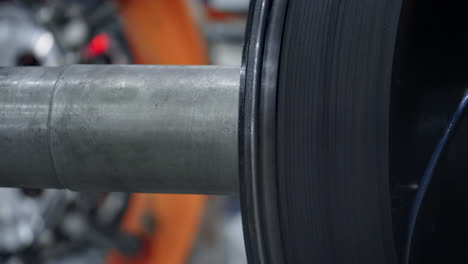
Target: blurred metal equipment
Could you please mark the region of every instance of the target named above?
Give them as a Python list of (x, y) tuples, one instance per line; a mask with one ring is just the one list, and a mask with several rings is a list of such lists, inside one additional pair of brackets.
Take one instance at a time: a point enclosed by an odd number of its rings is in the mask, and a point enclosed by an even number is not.
[(2, 3), (0, 6), (0, 65), (32, 65), (55, 66), (59, 65), (63, 62), (63, 58), (54, 37), (50, 31), (39, 25), (35, 22), (29, 10), (18, 6), (6, 3)]
[(65, 210), (65, 205), (70, 198), (70, 193), (60, 190), (48, 190), (32, 195), (26, 190), (7, 188), (0, 188), (0, 199), (1, 203), (0, 210), (0, 232), (3, 236), (0, 236), (0, 253), (11, 252), (18, 252), (30, 246), (37, 238), (46, 233), (46, 230), (56, 224), (58, 218)]
[(3, 151), (0, 167), (0, 186), (40, 188), (67, 188), (75, 190), (93, 190), (188, 193), (230, 193), (237, 191), (238, 164), (237, 149), (239, 86), (239, 67), (189, 66), (85, 66), (76, 65), (58, 68), (26, 67), (0, 69), (0, 147)]

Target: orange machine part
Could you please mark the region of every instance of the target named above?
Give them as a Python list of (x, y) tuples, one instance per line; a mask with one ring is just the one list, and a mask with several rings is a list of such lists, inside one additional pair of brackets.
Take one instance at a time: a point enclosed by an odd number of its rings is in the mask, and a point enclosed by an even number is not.
[[(138, 255), (130, 258), (123, 256), (117, 252), (111, 252), (107, 259), (107, 264), (154, 264), (158, 263), (171, 264), (179, 264), (186, 263), (189, 257), (198, 232), (207, 197), (200, 195), (137, 194), (133, 194), (123, 220), (122, 230), (145, 237), (143, 248)], [(126, 36), (136, 63), (143, 64), (156, 64), (187, 65), (208, 64), (208, 58), (204, 40), (193, 18), (186, 0), (116, 0)], [(147, 227), (143, 222), (148, 217), (154, 219), (154, 228)]]
[(203, 37), (197, 26), (188, 4), (188, 0), (121, 0), (117, 2), (124, 26), (126, 35), (138, 64), (154, 64), (189, 65), (208, 64), (208, 57)]
[[(128, 258), (116, 252), (112, 252), (109, 256), (107, 263), (116, 264), (131, 264), (135, 263), (142, 264), (168, 263), (173, 264), (186, 263), (191, 251), (197, 235), (206, 199), (206, 196), (198, 195), (178, 195), (156, 194), (133, 194), (123, 222), (123, 229), (127, 232), (137, 235), (144, 238), (142, 250), (135, 256)], [(155, 220), (154, 227), (148, 228), (145, 224), (145, 218), (149, 216)]]

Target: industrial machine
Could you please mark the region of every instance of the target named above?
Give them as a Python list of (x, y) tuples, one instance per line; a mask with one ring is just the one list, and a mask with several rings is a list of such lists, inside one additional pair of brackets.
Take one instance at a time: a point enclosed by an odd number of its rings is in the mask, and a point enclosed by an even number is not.
[(464, 240), (467, 233), (466, 191), (464, 132), (468, 127), (463, 120), (467, 79), (466, 71), (468, 38), (464, 28), (466, 7), (461, 3), (446, 4), (435, 1), (364, 0), (360, 1), (318, 0), (258, 0), (251, 3), (242, 67), (194, 66), (72, 65), (52, 68), (38, 67), (13, 67), (0, 69), (0, 185), (9, 187), (69, 189), (83, 191), (109, 191), (214, 194), (239, 194), (241, 198), (247, 254), (250, 263), (353, 263), (366, 264), (466, 262), (468, 258)]

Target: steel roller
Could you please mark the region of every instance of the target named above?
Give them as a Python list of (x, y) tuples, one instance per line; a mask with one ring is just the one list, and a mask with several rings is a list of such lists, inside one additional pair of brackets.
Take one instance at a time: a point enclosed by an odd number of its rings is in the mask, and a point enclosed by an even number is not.
[(213, 193), (232, 193), (238, 191), (238, 154), (237, 149), (239, 85), (239, 67), (189, 66), (93, 66), (74, 65), (60, 68), (32, 67), (0, 68), (0, 147), (2, 154), (0, 161), (0, 186), (39, 188), (68, 188), (74, 190), (99, 190), (137, 192)]

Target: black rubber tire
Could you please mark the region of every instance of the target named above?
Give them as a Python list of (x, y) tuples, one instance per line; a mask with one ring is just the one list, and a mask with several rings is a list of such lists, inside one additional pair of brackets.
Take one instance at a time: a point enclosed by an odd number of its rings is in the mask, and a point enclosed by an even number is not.
[(366, 264), (397, 263), (392, 227), (389, 187), (389, 114), (392, 64), (401, 0), (298, 0), (280, 1), (258, 0), (252, 4), (253, 10), (247, 35), (242, 74), (240, 148), (241, 158), (241, 192), (245, 234), (249, 263), (327, 264), (347, 263)]

